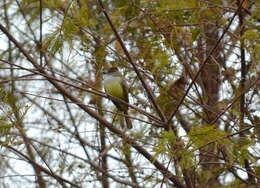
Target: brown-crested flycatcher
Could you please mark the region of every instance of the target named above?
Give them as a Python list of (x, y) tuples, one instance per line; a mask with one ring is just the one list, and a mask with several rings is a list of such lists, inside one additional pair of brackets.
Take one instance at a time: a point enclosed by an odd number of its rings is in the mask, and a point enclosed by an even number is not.
[[(106, 72), (104, 72), (104, 86), (106, 93), (116, 98), (118, 98), (126, 102), (127, 103), (129, 103), (128, 92), (126, 83), (124, 81), (123, 77), (116, 67), (112, 67)], [(123, 112), (125, 116), (124, 118), (125, 118), (127, 128), (130, 129), (132, 128), (132, 124), (130, 119), (126, 116), (128, 116), (128, 106), (118, 100), (117, 100), (110, 98), (119, 111)]]

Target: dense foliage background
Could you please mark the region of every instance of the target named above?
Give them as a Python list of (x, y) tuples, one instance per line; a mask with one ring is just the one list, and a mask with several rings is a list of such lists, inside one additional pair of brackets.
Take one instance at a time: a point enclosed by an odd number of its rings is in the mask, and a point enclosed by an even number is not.
[[(90, 0), (1, 0), (0, 5), (0, 68), (1, 87), (0, 94), (0, 124), (1, 142), (0, 181), (1, 187), (104, 187), (176, 187), (181, 188), (260, 187), (260, 145), (260, 92), (260, 1), (254, 0)], [(129, 115), (134, 127), (130, 130), (121, 128), (122, 116), (104, 93), (102, 84), (103, 74), (110, 66), (116, 66), (123, 75), (129, 87)]]

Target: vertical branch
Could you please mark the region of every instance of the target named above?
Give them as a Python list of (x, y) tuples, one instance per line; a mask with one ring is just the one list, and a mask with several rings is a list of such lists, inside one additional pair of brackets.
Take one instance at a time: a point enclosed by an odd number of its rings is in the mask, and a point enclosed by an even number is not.
[[(101, 158), (101, 167), (105, 172), (106, 173), (102, 173), (101, 183), (102, 183), (103, 188), (109, 188), (109, 184), (107, 175), (106, 174), (108, 171), (107, 154), (103, 154)], [(100, 147), (100, 153), (102, 154), (107, 148), (106, 140), (105, 127), (103, 126), (99, 123), (98, 129), (99, 131)], [(104, 114), (101, 107), (102, 107), (102, 99), (100, 96), (98, 100), (97, 98), (97, 104), (98, 113), (102, 116), (104, 116)]]
[(76, 138), (79, 142), (82, 148), (83, 149), (88, 160), (90, 160), (90, 157), (85, 147), (85, 144), (83, 139), (82, 139), (78, 130), (78, 127), (77, 126), (74, 118), (71, 111), (70, 106), (69, 106), (65, 96), (63, 95), (62, 94), (64, 101), (65, 105), (67, 109), (68, 114), (69, 112), (70, 119), (74, 128), (74, 132), (75, 132), (74, 134)]
[[(240, 88), (238, 88), (242, 91), (244, 91), (245, 87), (246, 75), (246, 66), (245, 53), (244, 42), (242, 38), (240, 41), (240, 52), (241, 66), (241, 70), (240, 71), (241, 75)], [(245, 93), (243, 93), (240, 98), (240, 128), (243, 129), (243, 127), (245, 111), (244, 106), (245, 108)], [(238, 14), (239, 20), (239, 24), (240, 31), (239, 33), (241, 38), (243, 36), (244, 32), (244, 25), (243, 27), (244, 21), (244, 17), (242, 11)], [(237, 0), (237, 4), (241, 3), (240, 2), (240, 0)]]
[(131, 151), (132, 153), (130, 145), (124, 141), (123, 142), (122, 150), (125, 157), (125, 163), (128, 169), (128, 172), (132, 182), (136, 184), (137, 186), (138, 184), (136, 174), (135, 175), (134, 169), (135, 169), (133, 165), (132, 155)]
[[(99, 132), (101, 147), (100, 153), (104, 152), (106, 149), (106, 144), (107, 146), (106, 142), (105, 127), (101, 126), (99, 126)], [(106, 172), (108, 172), (107, 155), (105, 154), (106, 155), (102, 155), (101, 160), (101, 168)], [(103, 188), (109, 188), (109, 184), (107, 175), (105, 174), (107, 173), (102, 173), (102, 184)]]
[[(204, 60), (200, 67), (203, 67), (203, 69), (200, 68), (200, 77), (201, 81), (200, 84), (202, 89), (203, 101), (206, 107), (202, 109), (206, 117), (206, 122), (202, 120), (202, 126), (207, 126), (207, 122), (213, 122), (217, 114), (218, 108), (216, 104), (219, 100), (219, 92), (221, 84), (220, 71), (219, 65), (223, 65), (225, 63), (222, 57), (221, 40), (218, 40), (224, 37), (225, 32), (229, 31), (227, 26), (221, 36), (220, 34), (218, 28), (218, 18), (214, 16), (209, 17), (201, 11), (201, 23), (203, 23), (202, 28), (204, 32), (203, 37), (199, 39), (199, 43), (198, 48), (199, 53), (198, 56), (200, 60)], [(216, 187), (221, 186), (217, 179), (219, 175), (218, 168), (219, 170), (220, 166), (218, 162), (219, 160), (217, 156), (217, 146), (214, 142), (205, 147), (200, 149), (200, 161), (202, 168), (202, 175), (206, 176), (203, 180), (202, 184), (209, 185)], [(219, 126), (219, 121), (213, 123), (217, 130)], [(233, 16), (230, 22), (234, 19), (239, 10), (239, 7), (236, 12)], [(205, 1), (206, 5), (208, 5), (212, 2), (208, 1)], [(210, 14), (214, 14), (213, 10)]]
[[(247, 69), (246, 61), (245, 56), (245, 47), (244, 40), (242, 39), (240, 39), (240, 51), (241, 69), (240, 71), (241, 77), (239, 88), (240, 93), (241, 92), (245, 90), (245, 85)], [(243, 92), (240, 97), (240, 108), (239, 106), (240, 112), (239, 122), (240, 124), (240, 130), (244, 129), (245, 128), (244, 124), (245, 112), (246, 112), (245, 107), (246, 109), (245, 101), (245, 97), (246, 93), (244, 92)], [(254, 173), (251, 167), (250, 168), (250, 163), (248, 159), (243, 160), (245, 164), (245, 168), (247, 172), (248, 177), (248, 181), (252, 183), (255, 183), (255, 179), (254, 176), (251, 175), (254, 174)], [(240, 33), (239, 31), (240, 38), (242, 37), (245, 31), (244, 24), (244, 15), (245, 17), (244, 11), (240, 11), (238, 15), (239, 21), (239, 25)], [(244, 137), (246, 133), (242, 132), (239, 136)], [(239, 6), (240, 2), (240, 0), (237, 0), (237, 6)]]
[[(214, 119), (216, 114), (217, 108), (216, 104), (219, 99), (220, 79), (219, 68), (217, 64), (210, 58), (204, 67), (201, 72), (201, 79), (203, 91), (203, 99), (206, 106), (203, 110), (206, 116), (207, 122), (212, 122)], [(217, 36), (218, 38), (217, 26), (212, 24), (213, 20), (208, 20), (206, 17), (204, 26), (205, 34), (205, 56), (212, 56), (217, 59), (219, 64), (221, 64), (220, 51), (219, 47), (214, 48), (216, 49), (212, 54), (210, 50), (215, 46), (219, 46), (216, 42)], [(215, 144), (211, 144), (206, 148), (200, 149), (200, 160), (202, 164), (202, 168), (205, 172), (207, 174), (214, 169), (218, 169), (218, 166), (217, 162), (219, 160), (215, 157), (216, 153), (216, 148)], [(215, 172), (213, 176), (207, 176), (205, 183), (217, 186), (218, 182), (216, 181)], [(218, 128), (218, 124), (216, 121), (215, 127)], [(202, 122), (202, 126), (206, 124), (206, 122)]]
[(39, 43), (40, 57), (40, 66), (44, 65), (43, 64), (42, 60), (43, 61), (42, 43), (42, 35), (43, 27), (42, 29), (43, 25), (42, 15), (43, 13), (42, 0), (38, 0), (40, 1), (40, 38)]
[[(10, 40), (8, 40), (8, 62), (12, 64), (10, 65), (11, 77), (11, 90), (10, 94), (8, 91), (7, 96), (8, 94), (11, 99), (11, 101), (9, 101), (9, 105), (10, 105), (13, 111), (16, 120), (13, 122), (21, 135), (24, 141), (26, 148), (28, 154), (31, 160), (35, 162), (35, 156), (32, 150), (30, 141), (27, 138), (22, 121), (22, 119), (20, 115), (20, 110), (16, 103), (17, 102), (16, 97), (14, 94), (16, 89), (15, 86), (14, 71), (12, 63), (12, 45)], [(46, 187), (46, 183), (42, 176), (42, 175), (39, 169), (32, 163), (30, 163), (32, 166), (34, 170), (35, 174), (37, 178), (37, 182), (39, 187), (41, 188), (45, 188)], [(4, 12), (5, 20), (8, 31), (10, 31), (11, 30), (8, 16), (7, 8), (7, 4), (6, 0), (4, 0)]]
[[(96, 71), (95, 76), (95, 85), (96, 89), (101, 90), (102, 86), (102, 69), (103, 63), (105, 60), (105, 47), (102, 46), (99, 38), (95, 38), (95, 50), (94, 55), (96, 60), (96, 64), (95, 71)], [(107, 154), (103, 154), (105, 155), (102, 155), (100, 163), (101, 163), (101, 167), (104, 171), (106, 173), (102, 173), (101, 178), (102, 187), (105, 188), (109, 188), (109, 183), (108, 178), (106, 174), (108, 171)], [(107, 148), (106, 139), (105, 128), (101, 123), (97, 123), (100, 125), (97, 128), (99, 133), (100, 147), (100, 154), (104, 153), (104, 152)], [(97, 107), (97, 112), (102, 116), (104, 116), (104, 113), (102, 109), (102, 98), (98, 96), (93, 96), (92, 100)]]
[(129, 53), (124, 43), (111, 20), (102, 2), (102, 0), (97, 0), (97, 1), (101, 8), (110, 26), (116, 37), (124, 52), (126, 56), (133, 68), (138, 77), (142, 84), (147, 94), (149, 99), (153, 105), (159, 116), (164, 124), (166, 129), (169, 130), (169, 126), (165, 124), (167, 121), (167, 120), (159, 105), (157, 104), (155, 96), (152, 91), (150, 87), (148, 85), (146, 81), (143, 77), (141, 73), (138, 69), (136, 64)]
[[(15, 85), (14, 81), (16, 81), (12, 78), (14, 78), (14, 73), (12, 61), (12, 44), (10, 40), (8, 40), (8, 62), (12, 63), (11, 64), (10, 67), (11, 78), (12, 82), (11, 80), (12, 94), (15, 89)], [(7, 4), (6, 0), (4, 0), (4, 16), (6, 24), (7, 29), (10, 31), (11, 28), (10, 27), (9, 19), (7, 9)]]
[(14, 123), (24, 141), (25, 146), (27, 151), (27, 153), (31, 161), (33, 161), (34, 162), (30, 162), (35, 172), (37, 178), (36, 182), (37, 181), (39, 188), (46, 188), (46, 183), (42, 176), (41, 171), (38, 167), (37, 168), (35, 156), (32, 149), (30, 140), (27, 138), (26, 134), (22, 120), (19, 107), (17, 105), (17, 101), (14, 95), (12, 93), (10, 94), (9, 94), (12, 99), (13, 100), (9, 102), (10, 107), (11, 106), (14, 113), (14, 115), (16, 119), (13, 123)]
[(183, 96), (180, 100), (175, 110), (171, 115), (167, 123), (169, 123), (176, 114), (179, 108), (182, 104), (185, 98), (189, 92), (192, 87), (195, 83), (200, 74), (207, 63), (211, 58), (211, 56), (218, 47), (218, 46), (224, 37), (226, 33), (229, 29), (234, 20), (237, 15), (241, 10), (242, 6), (242, 3), (245, 1), (243, 0), (242, 1), (226, 27), (225, 28), (221, 35), (218, 39), (216, 37), (216, 41), (215, 46), (212, 47), (209, 52), (207, 57), (205, 59), (201, 64), (200, 68), (199, 69), (195, 75), (192, 81), (189, 85)]

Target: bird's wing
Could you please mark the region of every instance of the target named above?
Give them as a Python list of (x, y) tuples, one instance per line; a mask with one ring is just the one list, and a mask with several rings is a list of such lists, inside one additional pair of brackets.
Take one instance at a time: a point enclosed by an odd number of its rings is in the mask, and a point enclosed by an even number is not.
[(125, 102), (129, 103), (129, 100), (128, 95), (129, 89), (125, 81), (123, 80), (122, 79), (122, 83), (124, 98)]

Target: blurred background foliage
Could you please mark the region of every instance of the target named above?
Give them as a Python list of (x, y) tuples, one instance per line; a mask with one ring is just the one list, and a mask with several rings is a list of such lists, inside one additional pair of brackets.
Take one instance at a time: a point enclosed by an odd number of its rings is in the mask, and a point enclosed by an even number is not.
[[(41, 67), (35, 67), (31, 63), (3, 31), (0, 36), (0, 73), (1, 83), (0, 104), (1, 163), (0, 182), (5, 187), (24, 185), (28, 187), (79, 187), (182, 187), (192, 188), (199, 187), (260, 187), (259, 149), (260, 129), (259, 77), (260, 69), (260, 1), (253, 0), (103, 0), (103, 10), (99, 1), (84, 0), (4, 0), (0, 2), (0, 19), (2, 24), (24, 49)], [(134, 129), (122, 132), (136, 142), (154, 158), (150, 160), (130, 143), (93, 116), (81, 109), (80, 105), (74, 103), (50, 81), (50, 77), (81, 102), (113, 124), (116, 129), (121, 129), (116, 109), (103, 92), (102, 80), (103, 72), (112, 66), (116, 66), (123, 75), (129, 87), (130, 106), (129, 111)], [(140, 72), (153, 94), (156, 102), (167, 121), (169, 129), (152, 103), (147, 91), (135, 71)], [(174, 181), (155, 165), (155, 160), (161, 163), (179, 181)], [(108, 16), (124, 44), (124, 49), (105, 15), (104, 10)], [(137, 69), (133, 67), (127, 55), (128, 52)], [(39, 70), (44, 69), (49, 78)]]

